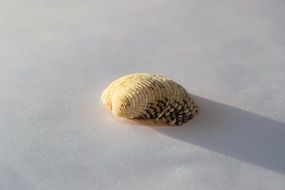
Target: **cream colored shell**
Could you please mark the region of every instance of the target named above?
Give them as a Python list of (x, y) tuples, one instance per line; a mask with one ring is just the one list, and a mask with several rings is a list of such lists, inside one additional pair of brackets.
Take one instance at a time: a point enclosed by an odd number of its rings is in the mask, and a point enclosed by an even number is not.
[(106, 107), (112, 111), (116, 116), (138, 120), (151, 120), (160, 121), (167, 124), (181, 125), (194, 117), (198, 112), (198, 107), (184, 88), (175, 82), (165, 77), (156, 74), (140, 73), (136, 73), (134, 74), (130, 74), (114, 81), (103, 91), (101, 98)]

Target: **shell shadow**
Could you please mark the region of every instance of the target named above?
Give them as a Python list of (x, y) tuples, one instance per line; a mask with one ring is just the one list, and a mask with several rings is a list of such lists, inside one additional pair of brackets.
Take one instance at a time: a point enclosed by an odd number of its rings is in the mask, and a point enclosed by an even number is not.
[(169, 128), (158, 128), (154, 129), (162, 133), (176, 139), (190, 143), (243, 161), (254, 164), (261, 167), (282, 173), (285, 173), (285, 124), (253, 113), (216, 102), (200, 97), (192, 95), (195, 100), (198, 104), (200, 109), (198, 115), (191, 121), (181, 127)]

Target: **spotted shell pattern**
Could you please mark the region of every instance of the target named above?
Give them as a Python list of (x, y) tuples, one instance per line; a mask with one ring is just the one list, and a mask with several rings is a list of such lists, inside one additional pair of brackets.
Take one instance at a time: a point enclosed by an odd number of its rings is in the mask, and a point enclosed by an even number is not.
[(181, 125), (194, 117), (198, 112), (197, 104), (193, 101), (189, 94), (182, 86), (167, 78), (157, 74), (139, 73), (130, 74), (114, 81), (103, 91), (101, 98), (106, 107), (112, 111), (116, 116), (138, 120), (153, 120), (172, 125)]

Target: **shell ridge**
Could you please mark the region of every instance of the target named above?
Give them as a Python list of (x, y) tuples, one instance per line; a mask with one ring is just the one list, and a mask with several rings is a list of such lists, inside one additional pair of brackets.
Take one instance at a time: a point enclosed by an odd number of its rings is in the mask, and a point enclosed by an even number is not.
[(104, 103), (115, 115), (131, 119), (146, 120), (154, 120), (163, 122), (169, 124), (181, 125), (194, 117), (198, 112), (198, 106), (187, 91), (179, 84), (163, 76), (155, 74), (139, 73), (135, 73), (120, 78), (112, 82), (103, 92), (101, 97)]

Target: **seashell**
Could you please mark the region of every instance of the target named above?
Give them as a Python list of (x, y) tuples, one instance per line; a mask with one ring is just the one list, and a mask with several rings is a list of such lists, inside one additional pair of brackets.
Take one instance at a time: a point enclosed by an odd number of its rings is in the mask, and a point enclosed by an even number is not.
[(187, 91), (182, 86), (171, 80), (163, 76), (157, 74), (139, 73), (133, 73), (113, 81), (103, 92), (101, 98), (106, 107), (112, 111), (114, 115), (135, 120), (149, 120), (161, 122), (165, 124), (176, 125), (181, 125), (194, 117), (198, 112), (198, 106), (192, 99)]

